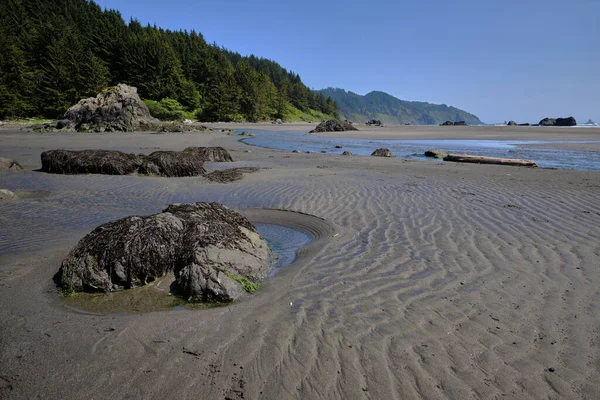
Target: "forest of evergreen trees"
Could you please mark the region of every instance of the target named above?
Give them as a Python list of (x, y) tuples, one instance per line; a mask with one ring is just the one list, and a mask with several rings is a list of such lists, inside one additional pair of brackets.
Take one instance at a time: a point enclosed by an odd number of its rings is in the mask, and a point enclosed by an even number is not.
[(333, 116), (338, 115), (337, 104), (332, 99), (310, 89), (304, 85), (298, 75), (288, 71), (273, 61), (253, 56), (246, 57), (206, 42), (201, 34), (196, 32), (164, 30), (155, 26), (143, 26), (135, 19), (126, 24), (117, 10), (103, 10), (95, 2), (84, 0), (1, 0), (0, 5), (0, 118), (42, 116), (56, 119), (81, 98), (94, 96), (107, 86), (124, 83), (137, 87), (141, 98), (157, 101), (179, 102), (187, 112), (192, 112), (202, 121), (223, 121), (240, 120), (257, 121), (285, 117), (287, 112), (296, 109), (303, 111), (315, 110)]

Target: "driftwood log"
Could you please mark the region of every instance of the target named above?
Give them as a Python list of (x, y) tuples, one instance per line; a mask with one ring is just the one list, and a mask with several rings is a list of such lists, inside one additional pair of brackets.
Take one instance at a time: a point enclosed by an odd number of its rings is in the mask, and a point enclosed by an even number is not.
[(501, 158), (491, 157), (479, 156), (464, 154), (449, 154), (442, 159), (445, 161), (458, 162), (469, 163), (488, 164), (505, 165), (518, 166), (535, 167), (539, 167), (536, 163), (532, 161), (520, 159)]

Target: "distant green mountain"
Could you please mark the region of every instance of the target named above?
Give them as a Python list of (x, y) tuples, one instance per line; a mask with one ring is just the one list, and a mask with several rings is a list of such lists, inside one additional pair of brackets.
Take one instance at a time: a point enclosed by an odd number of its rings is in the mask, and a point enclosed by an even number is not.
[(478, 117), (465, 111), (444, 104), (439, 105), (423, 102), (407, 101), (398, 99), (384, 92), (374, 91), (362, 96), (352, 92), (334, 88), (329, 88), (318, 91), (325, 96), (331, 96), (337, 103), (342, 118), (361, 123), (372, 119), (376, 119), (390, 125), (401, 125), (405, 124), (422, 125), (437, 125), (447, 121), (464, 121), (470, 125), (483, 124)]

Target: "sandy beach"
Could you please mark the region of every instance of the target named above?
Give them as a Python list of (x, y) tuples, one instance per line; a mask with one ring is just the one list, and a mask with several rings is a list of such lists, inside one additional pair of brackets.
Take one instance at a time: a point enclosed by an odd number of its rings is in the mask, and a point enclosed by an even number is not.
[[(600, 399), (600, 172), (519, 168), (506, 166), (457, 164), (415, 160), (287, 152), (251, 147), (224, 133), (162, 134), (134, 133), (124, 134), (28, 133), (6, 129), (0, 130), (0, 156), (18, 160), (26, 171), (0, 173), (0, 186), (23, 196), (0, 204), (0, 398), (91, 399)], [(295, 260), (257, 291), (224, 308), (98, 315), (75, 312), (64, 307), (52, 280), (68, 250), (97, 225), (126, 216), (155, 213), (174, 202), (217, 201), (246, 213), (255, 222), (276, 222), (308, 231), (315, 240)], [(38, 173), (42, 150), (100, 148), (148, 153), (157, 149), (180, 150), (188, 146), (223, 146), (231, 152), (237, 166), (260, 167), (259, 171), (230, 184), (209, 183), (205, 179), (89, 175), (67, 176)], [(406, 127), (379, 128), (331, 134), (336, 137), (417, 139), (600, 140), (600, 130), (523, 127)], [(299, 132), (311, 130), (315, 124), (273, 125), (214, 124), (215, 128), (288, 130)]]

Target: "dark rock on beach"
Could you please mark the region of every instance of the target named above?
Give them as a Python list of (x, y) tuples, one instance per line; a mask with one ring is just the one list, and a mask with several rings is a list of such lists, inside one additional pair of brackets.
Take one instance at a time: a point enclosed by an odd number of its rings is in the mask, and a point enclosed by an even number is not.
[(511, 120), (511, 122), (510, 120), (507, 124), (507, 126), (517, 126), (517, 123), (516, 122)]
[(325, 121), (320, 124), (313, 130), (308, 133), (328, 132), (345, 131), (357, 131), (358, 129), (346, 122), (334, 119)]
[(182, 151), (160, 151), (154, 152), (149, 155), (127, 153), (111, 150), (51, 150), (41, 153), (42, 172), (61, 174), (94, 174), (125, 175), (134, 173), (170, 177), (198, 176), (205, 175), (204, 162), (223, 162), (234, 161), (227, 150), (221, 147), (189, 147)]
[(571, 116), (572, 117), (562, 118), (546, 118), (542, 119), (539, 123), (540, 126), (573, 126), (577, 125), (575, 118)]
[(128, 217), (102, 225), (84, 237), (62, 263), (58, 276), (61, 288), (66, 292), (88, 291), (95, 292), (107, 292), (140, 286), (153, 281), (171, 272), (175, 273), (177, 291), (187, 299), (215, 302), (226, 302), (234, 300), (245, 290), (251, 288), (267, 276), (270, 263), (270, 249), (248, 220), (236, 212), (216, 203), (173, 204), (160, 213), (148, 216)]
[(41, 154), (42, 171), (47, 173), (64, 174), (93, 174), (126, 175), (136, 172), (143, 162), (144, 156), (142, 155), (110, 150), (82, 150), (78, 151), (68, 150), (49, 150)]
[(8, 158), (0, 157), (0, 172), (19, 171), (23, 169), (21, 165), (16, 161)]
[(372, 119), (368, 121), (367, 120), (366, 125), (375, 126), (384, 126), (384, 125), (381, 120), (373, 119)]
[(201, 154), (195, 152), (177, 151), (156, 151), (147, 156), (144, 156), (143, 161), (139, 168), (139, 173), (143, 174), (170, 177), (182, 177), (203, 175), (206, 171), (203, 166), (204, 160)]
[(465, 121), (458, 121), (454, 122), (450, 121), (447, 121), (439, 125), (442, 126), (465, 126), (467, 125)]
[(394, 156), (389, 149), (385, 148), (381, 148), (376, 150), (371, 154), (371, 156), (384, 157), (394, 157)]
[(185, 152), (191, 152), (196, 153), (202, 157), (205, 162), (232, 162), (233, 158), (227, 150), (222, 147), (189, 147), (182, 150)]
[(342, 155), (347, 156), (352, 156), (353, 154), (352, 152), (348, 151), (344, 151), (342, 154)]

